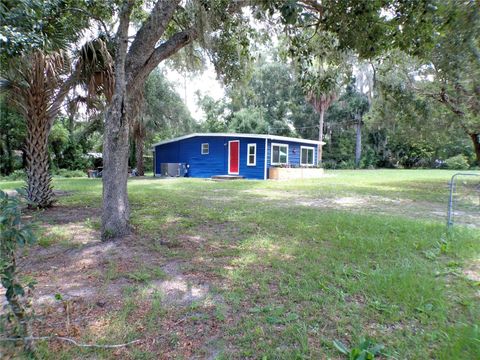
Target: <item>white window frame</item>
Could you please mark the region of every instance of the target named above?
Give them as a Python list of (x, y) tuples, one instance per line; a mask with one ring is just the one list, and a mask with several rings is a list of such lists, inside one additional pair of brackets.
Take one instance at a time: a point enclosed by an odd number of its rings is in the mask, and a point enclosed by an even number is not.
[[(247, 145), (247, 166), (256, 166), (256, 165), (257, 149), (256, 151), (257, 144), (255, 143), (251, 143)], [(250, 152), (250, 148), (252, 148), (254, 149), (253, 156), (254, 156), (253, 163), (250, 162), (250, 156), (251, 156)]]
[[(315, 147), (305, 146), (300, 146), (300, 165), (310, 166), (314, 166), (315, 164)], [(302, 153), (303, 149), (310, 150), (312, 150), (312, 162), (311, 164), (307, 163), (303, 163), (302, 160)], [(308, 154), (307, 156), (307, 162), (308, 160)]]
[[(289, 163), (289, 145), (287, 144), (277, 143), (273, 143), (272, 141), (271, 146), (271, 165), (285, 165)], [(278, 162), (274, 162), (273, 159), (273, 148), (274, 146), (285, 147), (287, 148), (286, 155), (287, 155), (286, 162), (284, 163)], [(280, 159), (280, 154), (279, 156), (279, 161)]]
[[(208, 155), (209, 153), (209, 143), (202, 143), (201, 146), (201, 154), (204, 155)], [(208, 146), (207, 147), (207, 150), (208, 151), (204, 152), (204, 145)]]

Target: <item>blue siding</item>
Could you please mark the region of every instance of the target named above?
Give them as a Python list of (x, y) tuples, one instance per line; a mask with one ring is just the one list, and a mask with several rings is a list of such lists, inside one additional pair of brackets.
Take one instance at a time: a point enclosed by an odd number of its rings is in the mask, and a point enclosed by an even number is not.
[(316, 164), (317, 157), (318, 153), (317, 145), (299, 142), (285, 141), (272, 140), (268, 140), (268, 147), (267, 166), (270, 167), (271, 165), (271, 155), (272, 143), (279, 144), (284, 144), (288, 145), (288, 164), (292, 166), (300, 166), (301, 146), (309, 147), (314, 147), (314, 164)]
[[(264, 179), (264, 159), (265, 139), (233, 137), (215, 137), (197, 136), (190, 138), (181, 140), (174, 142), (155, 146), (155, 159), (156, 173), (160, 173), (160, 164), (168, 162), (177, 163), (186, 163), (190, 166), (188, 176), (192, 177), (207, 178), (216, 175), (223, 175), (228, 174), (228, 142), (234, 140), (240, 140), (240, 152), (239, 175), (252, 179)], [(256, 166), (247, 166), (247, 145), (253, 143), (257, 145)], [(209, 143), (209, 154), (201, 155), (201, 143)]]
[[(264, 179), (264, 168), (265, 152), (264, 154), (265, 146), (265, 139), (247, 138), (239, 138), (240, 142), (240, 162), (239, 175), (245, 176), (246, 178), (259, 179)], [(248, 158), (247, 155), (248, 144), (256, 144), (256, 166), (248, 166), (247, 163)]]
[[(240, 140), (240, 152), (239, 175), (243, 176), (250, 179), (264, 179), (265, 149), (265, 139), (259, 138), (228, 137), (210, 136), (195, 136), (190, 138), (184, 139), (161, 145), (155, 146), (155, 164), (156, 174), (160, 173), (160, 164), (169, 162), (172, 163), (187, 163), (189, 167), (187, 176), (193, 177), (206, 178), (216, 175), (223, 175), (228, 174), (228, 142), (234, 140)], [(267, 151), (267, 167), (270, 167), (271, 157), (271, 143), (289, 144), (289, 157), (288, 161), (291, 166), (300, 166), (300, 146), (309, 146), (315, 148), (314, 155), (315, 161), (317, 156), (316, 145), (287, 141), (268, 140)], [(256, 144), (256, 166), (247, 166), (247, 154), (248, 144)], [(201, 143), (209, 143), (209, 154), (201, 155)]]

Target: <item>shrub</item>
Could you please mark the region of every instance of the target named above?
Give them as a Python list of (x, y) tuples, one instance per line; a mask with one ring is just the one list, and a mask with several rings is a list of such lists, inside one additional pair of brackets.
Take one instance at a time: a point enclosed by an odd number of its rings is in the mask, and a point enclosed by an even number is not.
[[(21, 200), (26, 196), (26, 192), (21, 189), (17, 189), (18, 196), (10, 196), (0, 190), (0, 281), (5, 290), (5, 297), (9, 305), (9, 308), (13, 315), (16, 321), (16, 325), (11, 328), (19, 337), (27, 337), (31, 336), (31, 318), (32, 314), (29, 307), (30, 302), (28, 298), (29, 293), (28, 289), (33, 289), (34, 281), (30, 281), (27, 285), (22, 281), (16, 266), (17, 260), (18, 248), (35, 243), (36, 239), (29, 224), (24, 224), (21, 214), (22, 204)], [(24, 344), (27, 351), (33, 350), (33, 344), (31, 340), (27, 340)]]
[(74, 170), (62, 169), (58, 169), (54, 171), (54, 175), (60, 177), (70, 178), (77, 177), (85, 177), (86, 175), (86, 173), (84, 171), (80, 170)]
[(445, 160), (445, 164), (448, 169), (464, 170), (469, 168), (469, 163), (467, 157), (461, 154), (460, 154)]
[(337, 340), (334, 341), (333, 344), (337, 350), (346, 356), (350, 360), (372, 360), (381, 355), (384, 348), (383, 344), (377, 344), (369, 339), (363, 339), (360, 344), (350, 349), (341, 342)]
[(367, 146), (363, 152), (363, 154), (360, 163), (360, 168), (362, 168), (373, 169), (378, 163), (380, 159), (373, 149), (369, 146)]
[(337, 167), (337, 162), (334, 160), (325, 160), (327, 161), (323, 161), (322, 164), (325, 169), (336, 169)]
[(25, 180), (26, 178), (26, 174), (24, 170), (22, 169), (18, 170), (16, 170), (11, 173), (11, 174), (2, 178), (5, 180)]
[(337, 164), (337, 169), (355, 169), (355, 162), (353, 160), (350, 160), (346, 161), (341, 161), (341, 162)]

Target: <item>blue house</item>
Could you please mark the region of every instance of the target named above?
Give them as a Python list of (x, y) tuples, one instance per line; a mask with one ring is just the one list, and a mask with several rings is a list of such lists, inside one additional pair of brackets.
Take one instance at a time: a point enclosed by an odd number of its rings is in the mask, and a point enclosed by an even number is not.
[(156, 143), (153, 148), (154, 154), (154, 176), (162, 176), (162, 164), (175, 163), (185, 163), (187, 171), (186, 176), (202, 178), (207, 178), (218, 175), (236, 175), (251, 179), (268, 179), (268, 167), (277, 166), (306, 167), (317, 165), (318, 146), (323, 142), (280, 136), (255, 134), (215, 133), (196, 133)]

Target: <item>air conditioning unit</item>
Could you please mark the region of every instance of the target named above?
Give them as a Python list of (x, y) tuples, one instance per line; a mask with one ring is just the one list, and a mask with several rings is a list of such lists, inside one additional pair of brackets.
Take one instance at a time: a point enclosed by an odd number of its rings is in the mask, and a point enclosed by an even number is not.
[(161, 176), (170, 177), (184, 177), (186, 176), (188, 171), (186, 163), (162, 163), (160, 164)]

